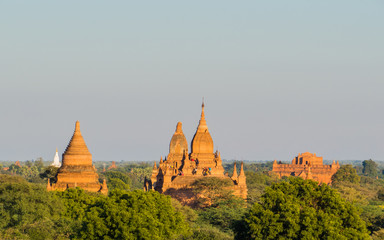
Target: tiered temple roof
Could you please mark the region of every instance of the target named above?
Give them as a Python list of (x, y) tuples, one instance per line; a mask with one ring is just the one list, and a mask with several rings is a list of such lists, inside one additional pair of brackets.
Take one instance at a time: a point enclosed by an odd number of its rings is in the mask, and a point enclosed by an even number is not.
[(101, 192), (106, 195), (108, 191), (106, 183), (100, 184), (98, 178), (98, 174), (96, 173), (96, 169), (92, 163), (92, 156), (88, 149), (80, 131), (80, 124), (78, 120), (75, 126), (75, 130), (73, 135), (62, 157), (62, 165), (59, 169), (56, 177), (57, 179), (56, 183), (51, 185), (48, 181), (47, 190), (65, 190), (71, 188), (79, 187), (92, 192)]

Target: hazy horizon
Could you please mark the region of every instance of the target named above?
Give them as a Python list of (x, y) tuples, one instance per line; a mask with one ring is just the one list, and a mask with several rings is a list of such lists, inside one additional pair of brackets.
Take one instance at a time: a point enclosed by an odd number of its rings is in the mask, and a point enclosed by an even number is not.
[(382, 30), (384, 1), (361, 2), (344, 0), (315, 2), (301, 1), (249, 1), (137, 2), (115, 1), (111, 2), (77, 1), (56, 2), (48, 1), (0, 1), (0, 27), (2, 34), (0, 41), (0, 104), (2, 112), (0, 116), (0, 161), (32, 160), (42, 156), (46, 162), (53, 158), (57, 146), (61, 156), (73, 133), (75, 121), (80, 120), (82, 133), (94, 160), (154, 161), (168, 154), (170, 141), (177, 122), (181, 121), (189, 144), (199, 122), (202, 98), (205, 97), (205, 113), (208, 127), (214, 142), (214, 148), (219, 150), (223, 159), (254, 160), (274, 159), (289, 161), (302, 152), (311, 152), (330, 160), (357, 159), (384, 160), (384, 94), (384, 34)]

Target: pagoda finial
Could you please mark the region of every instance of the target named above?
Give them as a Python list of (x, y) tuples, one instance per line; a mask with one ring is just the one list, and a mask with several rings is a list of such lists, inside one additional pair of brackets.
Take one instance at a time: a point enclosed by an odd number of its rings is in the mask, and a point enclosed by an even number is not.
[(198, 131), (205, 132), (207, 130), (208, 130), (207, 124), (206, 123), (204, 110), (205, 104), (204, 106), (204, 101), (203, 99), (202, 108), (201, 115), (201, 119), (200, 119), (198, 127)]
[(201, 120), (205, 120), (205, 115), (204, 110), (205, 104), (204, 103), (204, 99), (203, 97), (202, 106), (202, 111), (201, 116)]
[(75, 132), (79, 132), (80, 130), (80, 123), (77, 119), (75, 126)]
[(178, 122), (177, 124), (175, 133), (183, 133), (182, 128), (182, 122)]

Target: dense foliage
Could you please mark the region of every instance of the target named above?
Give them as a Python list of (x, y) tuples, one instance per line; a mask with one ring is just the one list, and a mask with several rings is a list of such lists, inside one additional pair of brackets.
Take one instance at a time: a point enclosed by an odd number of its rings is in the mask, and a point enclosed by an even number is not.
[(360, 176), (357, 175), (357, 172), (355, 168), (353, 168), (353, 166), (349, 164), (345, 165), (342, 165), (338, 171), (332, 177), (332, 184), (335, 185), (345, 182), (356, 184), (360, 182)]
[(29, 183), (21, 178), (7, 175), (0, 175), (0, 239), (129, 239), (175, 239), (179, 237), (189, 235), (189, 226), (184, 219), (183, 215), (172, 206), (170, 197), (154, 192), (114, 190), (107, 197), (97, 193), (89, 193), (80, 189), (72, 189), (62, 192), (48, 192), (40, 185)]
[(65, 220), (61, 219), (61, 214), (64, 210), (64, 207), (59, 199), (51, 192), (47, 192), (44, 187), (26, 182), (25, 180), (19, 177), (0, 174), (0, 239), (57, 239), (66, 238), (68, 231)]
[[(311, 221), (312, 216), (318, 216), (318, 206), (312, 210), (310, 203), (315, 204), (318, 199), (296, 200), (290, 194), (303, 188), (300, 184), (283, 190), (279, 188), (280, 194), (270, 194), (277, 184), (291, 184), (288, 179), (281, 179), (270, 173), (272, 162), (243, 164), (247, 179), (248, 193), (247, 202), (233, 196), (231, 190), (232, 182), (228, 179), (206, 178), (195, 182), (197, 201), (196, 208), (184, 207), (176, 200), (154, 192), (145, 193), (141, 191), (145, 177), (150, 177), (153, 165), (148, 163), (116, 163), (117, 168), (108, 169), (111, 163), (95, 162), (101, 182), (106, 179), (110, 192), (109, 196), (84, 191), (80, 189), (73, 189), (63, 192), (49, 192), (45, 190), (47, 178), (54, 182), (57, 168), (50, 166), (44, 166), (42, 159), (38, 159), (17, 164), (10, 162), (2, 162), (0, 172), (7, 175), (0, 175), (0, 239), (166, 239), (234, 239), (235, 235), (239, 239), (251, 239), (250, 225), (245, 220), (252, 216), (258, 216), (254, 204), (264, 205), (266, 196), (273, 202), (285, 200), (287, 204), (280, 217), (285, 215), (293, 229), (289, 230), (283, 223), (284, 231), (278, 234), (284, 239), (292, 238), (293, 231), (299, 227), (297, 235), (301, 236), (301, 218), (296, 216), (298, 204), (303, 202), (310, 204), (301, 211), (312, 225), (318, 227), (308, 228), (308, 232), (321, 232), (320, 226), (327, 218), (323, 215)], [(363, 162), (350, 161), (351, 165), (342, 165), (333, 178), (332, 188), (340, 193), (339, 198), (330, 190), (323, 190), (335, 204), (345, 203), (340, 210), (344, 219), (356, 217), (356, 208), (361, 210), (360, 218), (364, 220), (373, 240), (384, 239), (384, 163), (368, 160)], [(224, 164), (225, 170), (232, 176), (233, 164)], [(262, 218), (262, 225), (268, 226), (268, 216)], [(362, 238), (366, 238), (366, 233), (362, 233)], [(273, 227), (277, 228), (278, 220)], [(332, 217), (329, 221), (336, 221)], [(320, 210), (328, 214), (325, 210)]]
[(108, 197), (89, 194), (80, 189), (71, 189), (64, 192), (58, 193), (63, 200), (66, 209), (65, 216), (80, 222), (79, 227), (74, 234), (73, 239), (167, 239), (173, 239), (188, 232), (188, 226), (185, 222), (182, 214), (178, 212), (172, 207), (170, 197), (151, 191), (152, 192), (135, 191), (131, 192), (120, 190), (111, 191)]
[(250, 238), (255, 239), (369, 239), (369, 235), (364, 221), (361, 219), (357, 210), (352, 204), (341, 198), (337, 192), (326, 185), (319, 185), (315, 181), (291, 177), (288, 182), (282, 182), (267, 188), (261, 199), (261, 203), (255, 203), (245, 217), (242, 227), (237, 227), (237, 239), (246, 239)]
[(365, 176), (376, 177), (378, 174), (378, 166), (376, 162), (371, 159), (363, 161), (362, 166), (363, 164), (363, 172)]

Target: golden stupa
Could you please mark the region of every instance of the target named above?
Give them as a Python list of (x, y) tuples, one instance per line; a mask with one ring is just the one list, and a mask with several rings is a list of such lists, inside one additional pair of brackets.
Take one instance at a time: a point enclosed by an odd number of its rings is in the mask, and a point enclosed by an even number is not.
[(74, 188), (79, 187), (85, 190), (93, 192), (101, 192), (106, 195), (108, 191), (107, 186), (104, 179), (103, 185), (99, 183), (99, 178), (95, 168), (92, 163), (92, 156), (88, 149), (80, 131), (80, 124), (78, 120), (75, 126), (75, 130), (73, 135), (65, 151), (62, 156), (62, 165), (59, 169), (56, 177), (57, 179), (56, 183), (51, 185), (48, 181), (47, 190), (65, 190), (69, 188)]

